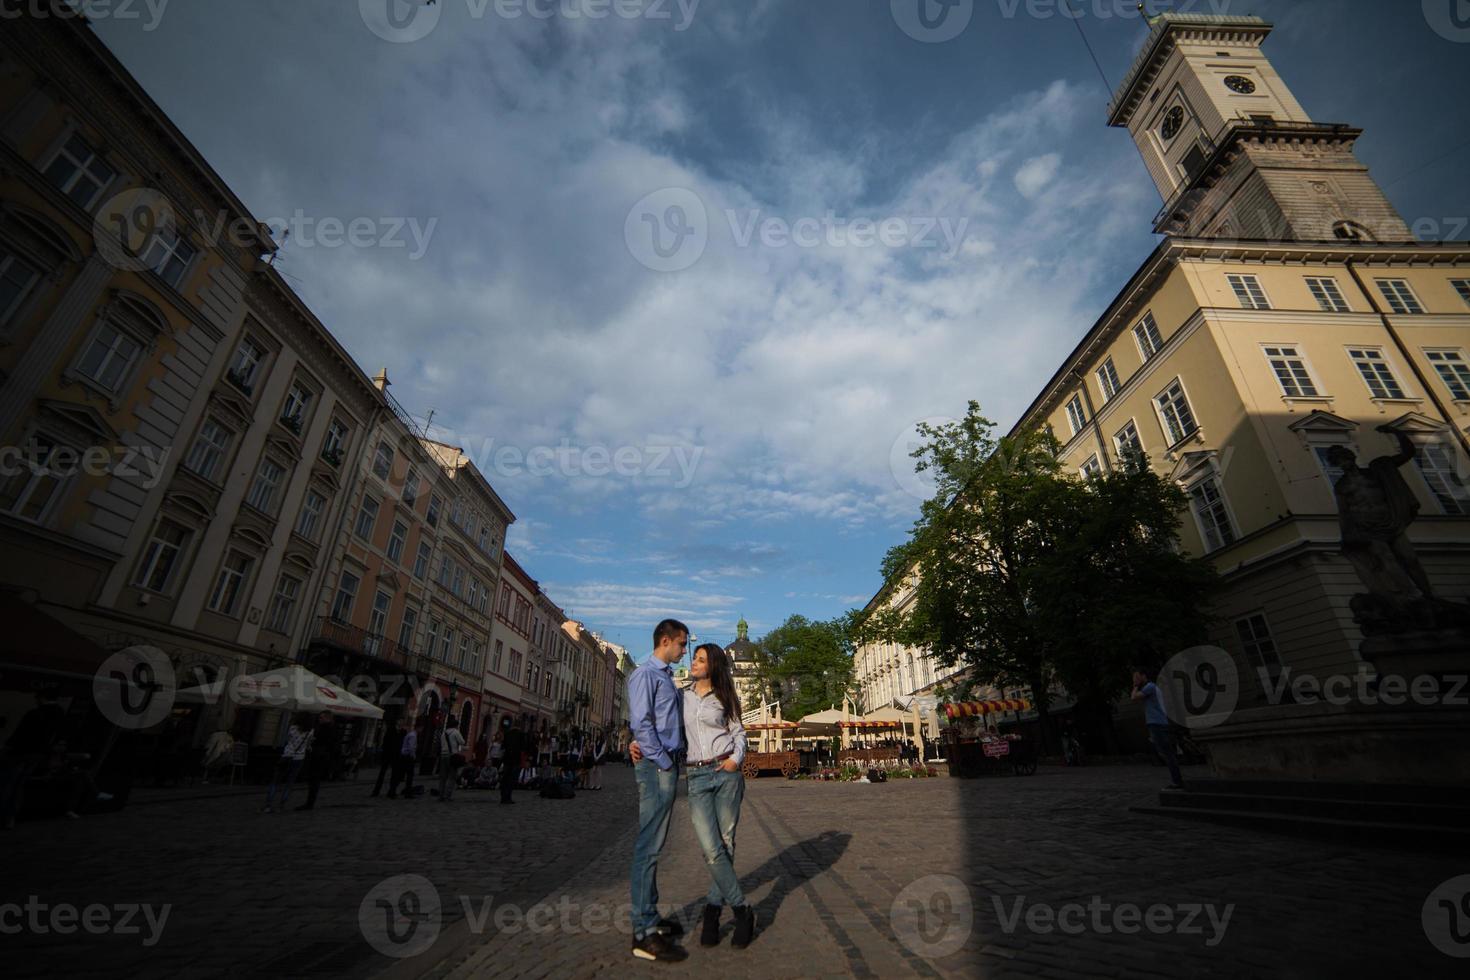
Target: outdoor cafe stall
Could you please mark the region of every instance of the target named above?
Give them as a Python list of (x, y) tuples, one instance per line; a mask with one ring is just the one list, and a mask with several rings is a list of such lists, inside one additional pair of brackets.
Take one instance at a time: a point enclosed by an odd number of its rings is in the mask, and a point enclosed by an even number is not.
[(844, 742), (854, 741), (859, 744), (841, 749), (838, 754), (838, 762), (865, 766), (897, 762), (900, 757), (900, 748), (896, 745), (875, 744), (880, 737), (902, 734), (903, 722), (898, 720), (870, 720), (865, 718), (837, 722), (837, 727), (848, 735)]
[(991, 716), (997, 716), (1004, 712), (1018, 712), (1030, 709), (1031, 703), (1027, 699), (1011, 699), (947, 703), (942, 705), (942, 715), (946, 722), (942, 733), (951, 776), (966, 777), (1010, 771), (1017, 775), (1032, 775), (1037, 770), (1036, 747), (1033, 741), (1016, 734), (1001, 734), (996, 729)]

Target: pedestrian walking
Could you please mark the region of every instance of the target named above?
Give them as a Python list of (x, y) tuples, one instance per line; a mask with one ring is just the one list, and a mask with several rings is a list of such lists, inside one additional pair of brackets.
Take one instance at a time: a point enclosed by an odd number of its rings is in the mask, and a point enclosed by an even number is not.
[[(277, 805), (283, 812), (296, 778), (307, 755), (314, 733), (308, 724), (293, 722), (288, 729), (286, 740), (274, 769), (262, 812), (272, 813)], [(274, 799), (278, 786), (282, 789), (279, 803)]]
[(1172, 780), (1167, 789), (1185, 789), (1175, 753), (1169, 720), (1163, 704), (1161, 692), (1154, 681), (1154, 673), (1150, 668), (1134, 669), (1132, 701), (1143, 701), (1146, 726), (1155, 749), (1168, 767)]
[(439, 800), (443, 802), (451, 802), (460, 769), (465, 763), (464, 748), (466, 743), (458, 728), (457, 720), (451, 716), (445, 721), (445, 728), (440, 740), (439, 777)]
[(660, 918), (658, 911), (657, 863), (667, 837), (678, 784), (678, 754), (684, 747), (682, 697), (672, 677), (672, 665), (685, 655), (690, 630), (677, 620), (667, 619), (660, 622), (653, 632), (654, 653), (633, 671), (627, 683), (630, 718), (643, 757), (635, 767), (639, 806), (638, 825), (630, 876), (632, 952), (636, 958), (674, 963), (687, 959), (687, 951), (670, 941), (684, 932), (675, 920)]
[(414, 778), (417, 759), (418, 729), (407, 717), (400, 722), (404, 732), (397, 759), (397, 765), (393, 774), (388, 793), (388, 799), (398, 799), (397, 787), (401, 781), (404, 785), (403, 798), (412, 800), (414, 793)]
[(314, 809), (321, 782), (335, 773), (341, 761), (340, 735), (331, 712), (321, 711), (313, 732), (305, 766), (308, 777), (307, 800), (295, 809), (301, 811)]
[(400, 719), (394, 724), (386, 726), (380, 744), (379, 769), (376, 781), (370, 797), (379, 796), (384, 784), (385, 778), (389, 779), (389, 789), (391, 797), (393, 784), (392, 777), (399, 764), (399, 755), (405, 734), (406, 725), (404, 720)]

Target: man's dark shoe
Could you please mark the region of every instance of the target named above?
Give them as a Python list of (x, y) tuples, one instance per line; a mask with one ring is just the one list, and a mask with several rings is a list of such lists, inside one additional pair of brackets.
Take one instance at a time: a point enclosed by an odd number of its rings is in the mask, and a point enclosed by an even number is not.
[(672, 918), (662, 918), (658, 922), (653, 928), (660, 934), (668, 937), (677, 938), (684, 936), (685, 931), (681, 923)]
[(662, 962), (680, 962), (686, 959), (688, 952), (658, 932), (652, 932), (640, 940), (633, 940), (632, 953), (637, 958)]
[(700, 942), (702, 946), (711, 947), (717, 945), (719, 941), (719, 923), (722, 910), (721, 906), (707, 904), (703, 910)]
[(748, 905), (734, 907), (733, 912), (735, 927), (732, 944), (735, 948), (744, 948), (748, 946), (753, 936), (754, 924), (754, 910)]

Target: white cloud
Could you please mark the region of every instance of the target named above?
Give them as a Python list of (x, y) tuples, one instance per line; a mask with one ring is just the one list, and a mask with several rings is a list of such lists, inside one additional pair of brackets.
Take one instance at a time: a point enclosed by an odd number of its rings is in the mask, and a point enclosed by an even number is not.
[(1018, 169), (1013, 179), (1016, 188), (1026, 199), (1033, 199), (1039, 195), (1054, 178), (1060, 166), (1061, 159), (1060, 154), (1053, 152), (1026, 160)]

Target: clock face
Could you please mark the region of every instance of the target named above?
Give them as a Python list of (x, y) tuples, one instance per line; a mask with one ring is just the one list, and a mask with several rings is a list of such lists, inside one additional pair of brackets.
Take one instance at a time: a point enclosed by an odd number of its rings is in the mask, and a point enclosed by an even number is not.
[(1241, 94), (1252, 94), (1255, 90), (1255, 85), (1253, 81), (1243, 76), (1235, 75), (1225, 76), (1224, 83), (1231, 91)]
[(1184, 112), (1181, 106), (1176, 105), (1167, 112), (1161, 127), (1161, 135), (1166, 140), (1172, 139), (1178, 132), (1182, 125), (1184, 117)]

